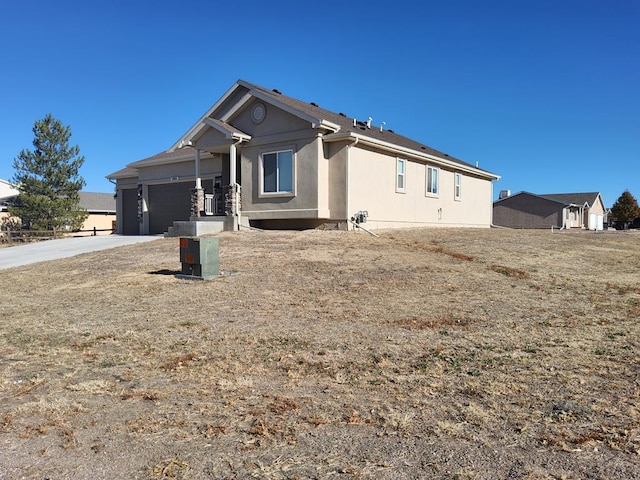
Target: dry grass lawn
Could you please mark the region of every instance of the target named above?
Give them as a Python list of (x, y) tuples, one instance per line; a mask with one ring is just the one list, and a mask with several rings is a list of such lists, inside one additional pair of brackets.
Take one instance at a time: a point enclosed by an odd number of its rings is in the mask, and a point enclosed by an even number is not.
[(640, 479), (640, 235), (620, 232), (605, 234), (536, 231), (423, 229), (381, 232), (380, 239), (359, 232), (245, 232), (220, 234), (220, 265), (226, 275), (208, 282), (181, 280), (172, 275), (179, 269), (178, 239), (166, 239), (0, 272), (0, 479), (307, 479), (312, 478), (379, 479)]

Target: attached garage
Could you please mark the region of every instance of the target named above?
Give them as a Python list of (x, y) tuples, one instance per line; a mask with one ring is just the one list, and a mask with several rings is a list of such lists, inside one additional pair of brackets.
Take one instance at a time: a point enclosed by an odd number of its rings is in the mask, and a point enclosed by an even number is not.
[[(148, 198), (149, 234), (161, 234), (167, 232), (169, 227), (172, 226), (174, 221), (188, 221), (191, 216), (191, 200), (192, 190), (194, 186), (193, 182), (175, 182), (166, 184), (148, 185)], [(209, 179), (206, 179), (201, 182), (205, 193), (213, 193), (213, 180)]]
[(191, 190), (193, 187), (193, 182), (176, 182), (167, 184), (153, 185), (149, 185), (148, 192), (149, 234), (161, 234), (167, 231), (174, 221), (186, 221), (190, 219), (191, 211)]
[(137, 235), (140, 233), (140, 229), (138, 215), (138, 189), (132, 188), (121, 190), (123, 208), (122, 213), (122, 234), (127, 235)]

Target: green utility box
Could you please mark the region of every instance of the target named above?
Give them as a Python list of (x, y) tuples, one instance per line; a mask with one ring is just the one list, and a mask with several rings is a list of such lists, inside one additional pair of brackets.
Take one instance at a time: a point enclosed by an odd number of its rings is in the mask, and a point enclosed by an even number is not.
[(217, 238), (205, 237), (185, 237), (180, 239), (180, 260), (182, 264), (182, 278), (205, 279), (209, 279), (219, 276), (219, 242)]

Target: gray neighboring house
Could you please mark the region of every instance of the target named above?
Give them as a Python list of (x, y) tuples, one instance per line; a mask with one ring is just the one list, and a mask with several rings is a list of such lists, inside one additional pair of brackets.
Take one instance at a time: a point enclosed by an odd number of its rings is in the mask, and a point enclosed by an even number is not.
[(554, 227), (569, 229), (574, 228), (594, 230), (602, 230), (606, 221), (607, 210), (605, 209), (601, 194), (597, 192), (548, 194), (535, 194), (523, 191), (512, 195), (506, 195), (493, 203), (493, 225), (515, 228), (545, 229)]

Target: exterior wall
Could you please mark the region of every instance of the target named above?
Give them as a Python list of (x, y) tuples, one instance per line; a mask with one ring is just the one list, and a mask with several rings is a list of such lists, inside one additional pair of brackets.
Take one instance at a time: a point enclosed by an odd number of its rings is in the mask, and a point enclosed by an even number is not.
[(347, 189), (348, 173), (347, 168), (348, 158), (352, 147), (345, 142), (324, 144), (325, 156), (328, 160), (329, 167), (327, 180), (328, 184), (327, 189), (329, 197), (329, 216), (331, 219), (342, 220), (349, 218), (356, 212), (351, 212), (348, 200)]
[(598, 196), (597, 199), (591, 207), (590, 206), (589, 212), (593, 214), (600, 215), (604, 215), (605, 213), (605, 209), (604, 205), (600, 196)]
[[(328, 166), (321, 153), (320, 144), (316, 130), (309, 128), (308, 122), (291, 122), (290, 115), (274, 109), (268, 109), (264, 124), (270, 119), (274, 121), (282, 120), (295, 130), (285, 134), (254, 136), (251, 141), (240, 149), (240, 175), (242, 179), (242, 215), (250, 220), (259, 220), (305, 218), (321, 218), (329, 215), (327, 186)], [(294, 195), (283, 194), (282, 195), (261, 194), (262, 176), (261, 155), (264, 153), (292, 149), (294, 153)], [(273, 132), (276, 128), (261, 124), (260, 132)], [(319, 192), (320, 182), (324, 185), (324, 192)], [(323, 181), (319, 181), (322, 175)], [(319, 198), (323, 198), (321, 204)]]
[[(272, 143), (265, 143), (244, 147), (241, 152), (242, 198), (242, 215), (247, 217), (251, 220), (262, 220), (280, 218), (319, 218), (318, 189), (318, 142), (315, 136), (307, 136), (316, 132), (308, 131), (305, 137)], [(261, 195), (262, 173), (261, 162), (260, 158), (263, 153), (291, 148), (294, 152), (294, 195)]]
[[(173, 163), (140, 167), (138, 177), (138, 183), (143, 184), (156, 184), (188, 181), (195, 182), (195, 160), (190, 160), (177, 163)], [(222, 172), (222, 161), (220, 155), (210, 158), (201, 158), (200, 165), (200, 177), (213, 179), (216, 174), (220, 175)]]
[[(487, 227), (491, 226), (492, 182), (462, 172), (461, 193), (459, 201), (454, 198), (454, 170), (449, 170), (433, 164), (407, 159), (405, 179), (406, 187), (403, 193), (396, 191), (396, 167), (398, 156), (381, 153), (357, 146), (351, 148), (349, 156), (349, 193), (350, 215), (361, 210), (366, 210), (369, 215), (366, 228), (385, 228), (435, 226), (446, 226)], [(426, 193), (427, 165), (439, 168), (439, 194), (431, 195)]]
[(561, 204), (533, 195), (522, 193), (495, 202), (493, 208), (493, 222), (495, 225), (515, 228), (522, 228), (543, 229), (563, 226), (563, 216), (564, 210)]
[(602, 230), (604, 226), (604, 223), (606, 216), (605, 208), (600, 195), (599, 195), (594, 203), (589, 209), (585, 209), (585, 225), (588, 229), (593, 230)]
[(113, 224), (116, 220), (116, 213), (90, 213), (87, 219), (81, 228), (81, 230), (89, 230), (85, 232), (74, 233), (74, 236), (82, 235), (83, 236), (88, 236), (93, 235), (92, 231), (95, 227), (97, 235), (108, 235), (112, 233)]

